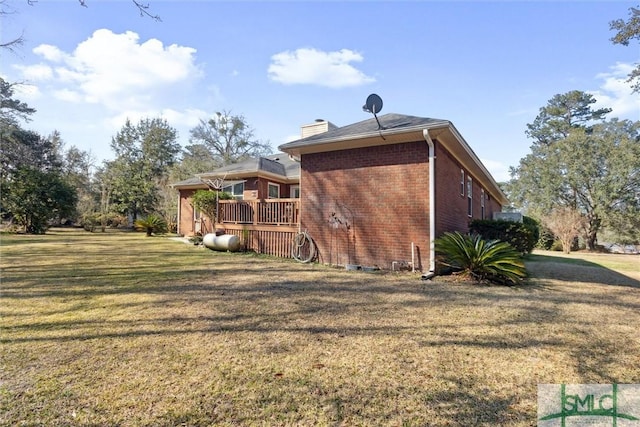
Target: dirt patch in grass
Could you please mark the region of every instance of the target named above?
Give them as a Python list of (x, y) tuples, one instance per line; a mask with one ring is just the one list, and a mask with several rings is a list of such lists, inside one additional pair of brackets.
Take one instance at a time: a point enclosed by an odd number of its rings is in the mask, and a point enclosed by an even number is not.
[(529, 263), (532, 276), (525, 287), (480, 286), (440, 279), (426, 282), (411, 274), (367, 274), (250, 255), (218, 253), (163, 238), (145, 238), (143, 234), (93, 234), (62, 232), (39, 236), (2, 236), (1, 348), (0, 423), (6, 425), (334, 425), (529, 426), (535, 424), (537, 383), (640, 383), (640, 291), (632, 283), (607, 283), (611, 275), (598, 276), (597, 266), (564, 264), (541, 259)]

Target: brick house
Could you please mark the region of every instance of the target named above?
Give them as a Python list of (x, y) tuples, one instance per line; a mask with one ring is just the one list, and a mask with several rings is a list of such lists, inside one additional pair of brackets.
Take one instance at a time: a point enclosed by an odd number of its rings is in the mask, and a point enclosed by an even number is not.
[(386, 114), (378, 118), (380, 126), (374, 118), (306, 137), (280, 146), (281, 150), (300, 160), (301, 171), (300, 228), (307, 231), (316, 243), (320, 262), (343, 265), (352, 264), (390, 269), (394, 263), (409, 263), (418, 271), (435, 271), (433, 239), (447, 231), (467, 231), (469, 220), (477, 218), (490, 218), (507, 203), (506, 197), (490, 174), (450, 121), (395, 114)]
[[(195, 191), (193, 185), (207, 188), (203, 180), (224, 176), (236, 184), (243, 181), (243, 199), (235, 204), (254, 201), (253, 212), (268, 211), (276, 214), (265, 218), (248, 217), (232, 220), (221, 216), (221, 226), (233, 234), (242, 229), (251, 235), (251, 248), (258, 251), (286, 256), (292, 238), (298, 230), (307, 231), (317, 246), (318, 261), (326, 264), (367, 266), (388, 269), (403, 265), (419, 271), (430, 272), (435, 270), (434, 238), (448, 231), (467, 231), (470, 219), (490, 218), (507, 203), (506, 197), (490, 174), (450, 121), (395, 114), (378, 116), (379, 123), (373, 118), (342, 127), (320, 120), (302, 127), (301, 139), (281, 145), (283, 153), (268, 157), (269, 174), (260, 167), (260, 158), (202, 175), (196, 180), (175, 184), (180, 191), (180, 234), (196, 228), (186, 218), (195, 214), (187, 208), (189, 193)], [(288, 199), (270, 198), (269, 183), (279, 183), (285, 194), (289, 188)], [(281, 247), (276, 252), (270, 249), (273, 245)]]

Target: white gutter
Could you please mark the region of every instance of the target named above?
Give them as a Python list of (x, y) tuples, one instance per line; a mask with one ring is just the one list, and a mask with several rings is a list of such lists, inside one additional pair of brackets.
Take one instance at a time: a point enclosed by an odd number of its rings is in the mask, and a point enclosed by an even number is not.
[(435, 194), (435, 153), (434, 144), (429, 134), (429, 129), (423, 129), (423, 136), (429, 147), (429, 274), (423, 274), (423, 279), (428, 279), (435, 275)]

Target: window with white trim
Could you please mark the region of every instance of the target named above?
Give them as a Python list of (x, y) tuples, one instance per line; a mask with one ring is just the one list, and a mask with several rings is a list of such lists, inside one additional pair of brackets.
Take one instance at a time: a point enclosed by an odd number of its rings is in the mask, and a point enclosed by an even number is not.
[(269, 182), (268, 185), (268, 198), (272, 199), (273, 198), (280, 198), (280, 185), (278, 184)]
[(473, 212), (472, 209), (472, 188), (473, 182), (472, 184), (472, 179), (469, 175), (469, 177), (467, 177), (467, 191), (468, 211), (468, 216), (471, 217)]
[(463, 198), (464, 197), (465, 191), (465, 174), (463, 169), (461, 169), (460, 172), (461, 172), (460, 185), (460, 194)]
[(485, 220), (485, 190), (483, 189), (481, 189), (481, 219)]
[(289, 197), (292, 198), (300, 198), (300, 186), (298, 185), (291, 185), (290, 188), (290, 193)]

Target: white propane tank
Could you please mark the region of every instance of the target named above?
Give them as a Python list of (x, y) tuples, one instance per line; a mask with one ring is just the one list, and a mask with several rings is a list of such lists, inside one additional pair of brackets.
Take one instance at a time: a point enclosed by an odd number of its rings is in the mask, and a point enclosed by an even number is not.
[(204, 236), (202, 241), (204, 246), (208, 248), (213, 250), (228, 251), (234, 252), (240, 250), (240, 240), (238, 236), (230, 234), (225, 234), (217, 236), (213, 233), (209, 233)]

